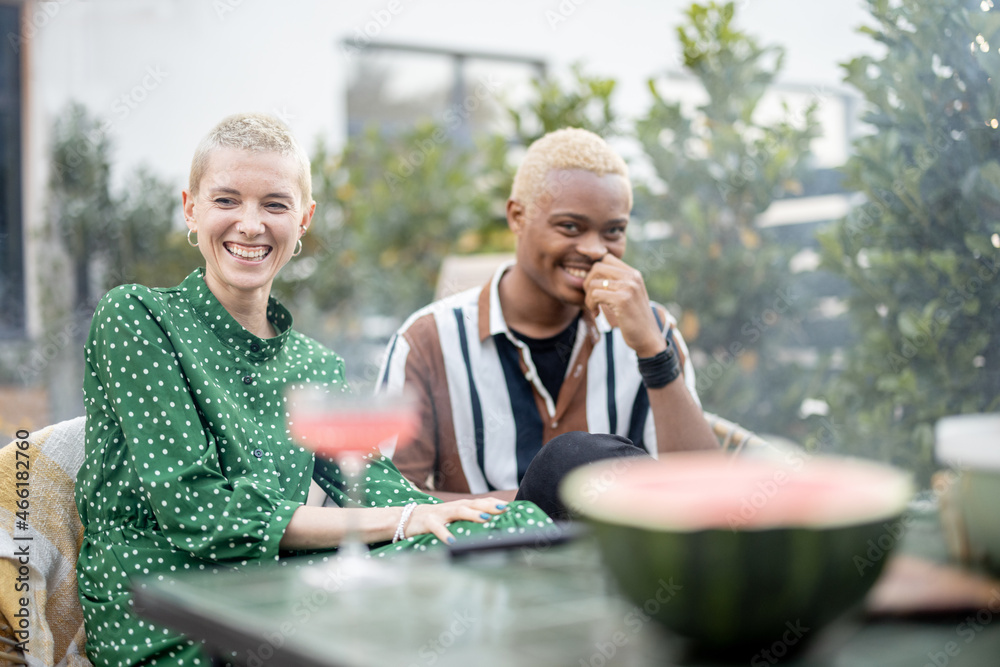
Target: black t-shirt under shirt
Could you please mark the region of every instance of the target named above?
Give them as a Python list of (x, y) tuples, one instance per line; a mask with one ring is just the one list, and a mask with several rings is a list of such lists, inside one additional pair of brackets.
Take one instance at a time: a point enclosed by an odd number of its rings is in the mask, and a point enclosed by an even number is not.
[(531, 338), (511, 328), (511, 333), (527, 345), (540, 380), (555, 402), (567, 370), (576, 339), (578, 325), (580, 320), (579, 315), (566, 329), (552, 337), (541, 339)]

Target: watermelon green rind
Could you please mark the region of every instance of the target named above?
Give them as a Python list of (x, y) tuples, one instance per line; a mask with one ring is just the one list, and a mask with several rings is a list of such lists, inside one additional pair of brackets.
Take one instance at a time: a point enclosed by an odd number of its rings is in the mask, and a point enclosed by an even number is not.
[[(591, 521), (603, 558), (623, 595), (641, 608), (657, 610), (654, 617), (678, 634), (713, 647), (767, 646), (780, 639), (790, 623), (815, 631), (861, 601), (882, 570), (886, 554), (862, 568), (856, 566), (855, 556), (864, 558), (869, 540), (874, 542), (886, 533), (885, 521), (833, 529), (776, 529), (761, 531), (732, 531), (720, 529), (685, 533), (669, 533)], [(647, 605), (665, 581), (674, 584), (678, 590), (666, 604)]]
[[(890, 547), (898, 540), (902, 524), (898, 520), (913, 492), (909, 476), (884, 465), (816, 457), (794, 470), (810, 483), (798, 486), (789, 480), (783, 493), (773, 493), (767, 513), (734, 523), (712, 515), (726, 512), (739, 498), (739, 475), (732, 471), (743, 463), (693, 457), (673, 458), (670, 473), (657, 462), (643, 463), (601, 478), (611, 467), (592, 466), (572, 473), (562, 488), (564, 502), (592, 525), (604, 559), (623, 595), (677, 633), (713, 648), (770, 646), (793, 627), (815, 631), (861, 601), (882, 570)], [(649, 604), (665, 581), (675, 585), (677, 593), (666, 604)], [(676, 489), (669, 488), (689, 469), (704, 480)], [(823, 518), (810, 526), (802, 509), (817, 509)], [(711, 484), (713, 465), (732, 483)], [(705, 499), (706, 510), (701, 512), (686, 494)], [(697, 519), (708, 524), (699, 528), (687, 513), (693, 507)], [(808, 497), (812, 488), (818, 488), (830, 498)], [(751, 478), (762, 470), (750, 463)], [(845, 517), (836, 517), (837, 508), (844, 507)], [(716, 492), (723, 484), (729, 494)], [(844, 497), (843, 504), (829, 501)], [(810, 486), (817, 479), (824, 484)]]

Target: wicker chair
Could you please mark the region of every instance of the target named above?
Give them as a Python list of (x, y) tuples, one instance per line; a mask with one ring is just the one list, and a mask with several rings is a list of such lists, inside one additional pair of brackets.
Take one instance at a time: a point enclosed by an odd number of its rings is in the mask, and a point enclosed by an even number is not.
[(790, 450), (789, 446), (768, 441), (739, 425), (712, 413), (704, 412), (705, 417), (713, 431), (720, 440), (723, 451), (736, 455), (741, 453), (749, 455), (771, 457), (784, 455)]

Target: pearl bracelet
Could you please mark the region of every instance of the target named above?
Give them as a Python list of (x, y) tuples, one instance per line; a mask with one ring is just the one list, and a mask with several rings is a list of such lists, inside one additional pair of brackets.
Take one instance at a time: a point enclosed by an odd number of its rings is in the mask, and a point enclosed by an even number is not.
[(405, 538), (405, 527), (412, 513), (418, 505), (418, 503), (413, 502), (406, 505), (403, 510), (401, 517), (396, 529), (392, 542), (394, 543)]

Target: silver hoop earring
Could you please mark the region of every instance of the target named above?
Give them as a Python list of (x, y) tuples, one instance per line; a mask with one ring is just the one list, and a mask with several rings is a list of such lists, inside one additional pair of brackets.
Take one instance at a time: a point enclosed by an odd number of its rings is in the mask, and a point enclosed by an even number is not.
[(196, 233), (196, 230), (190, 228), (187, 234), (187, 240), (188, 244), (192, 247), (196, 247), (198, 246), (198, 242), (192, 243), (191, 240), (191, 235), (193, 232)]
[(303, 246), (302, 240), (298, 238), (295, 251), (293, 252), (291, 256), (294, 257), (298, 256), (302, 252)]

